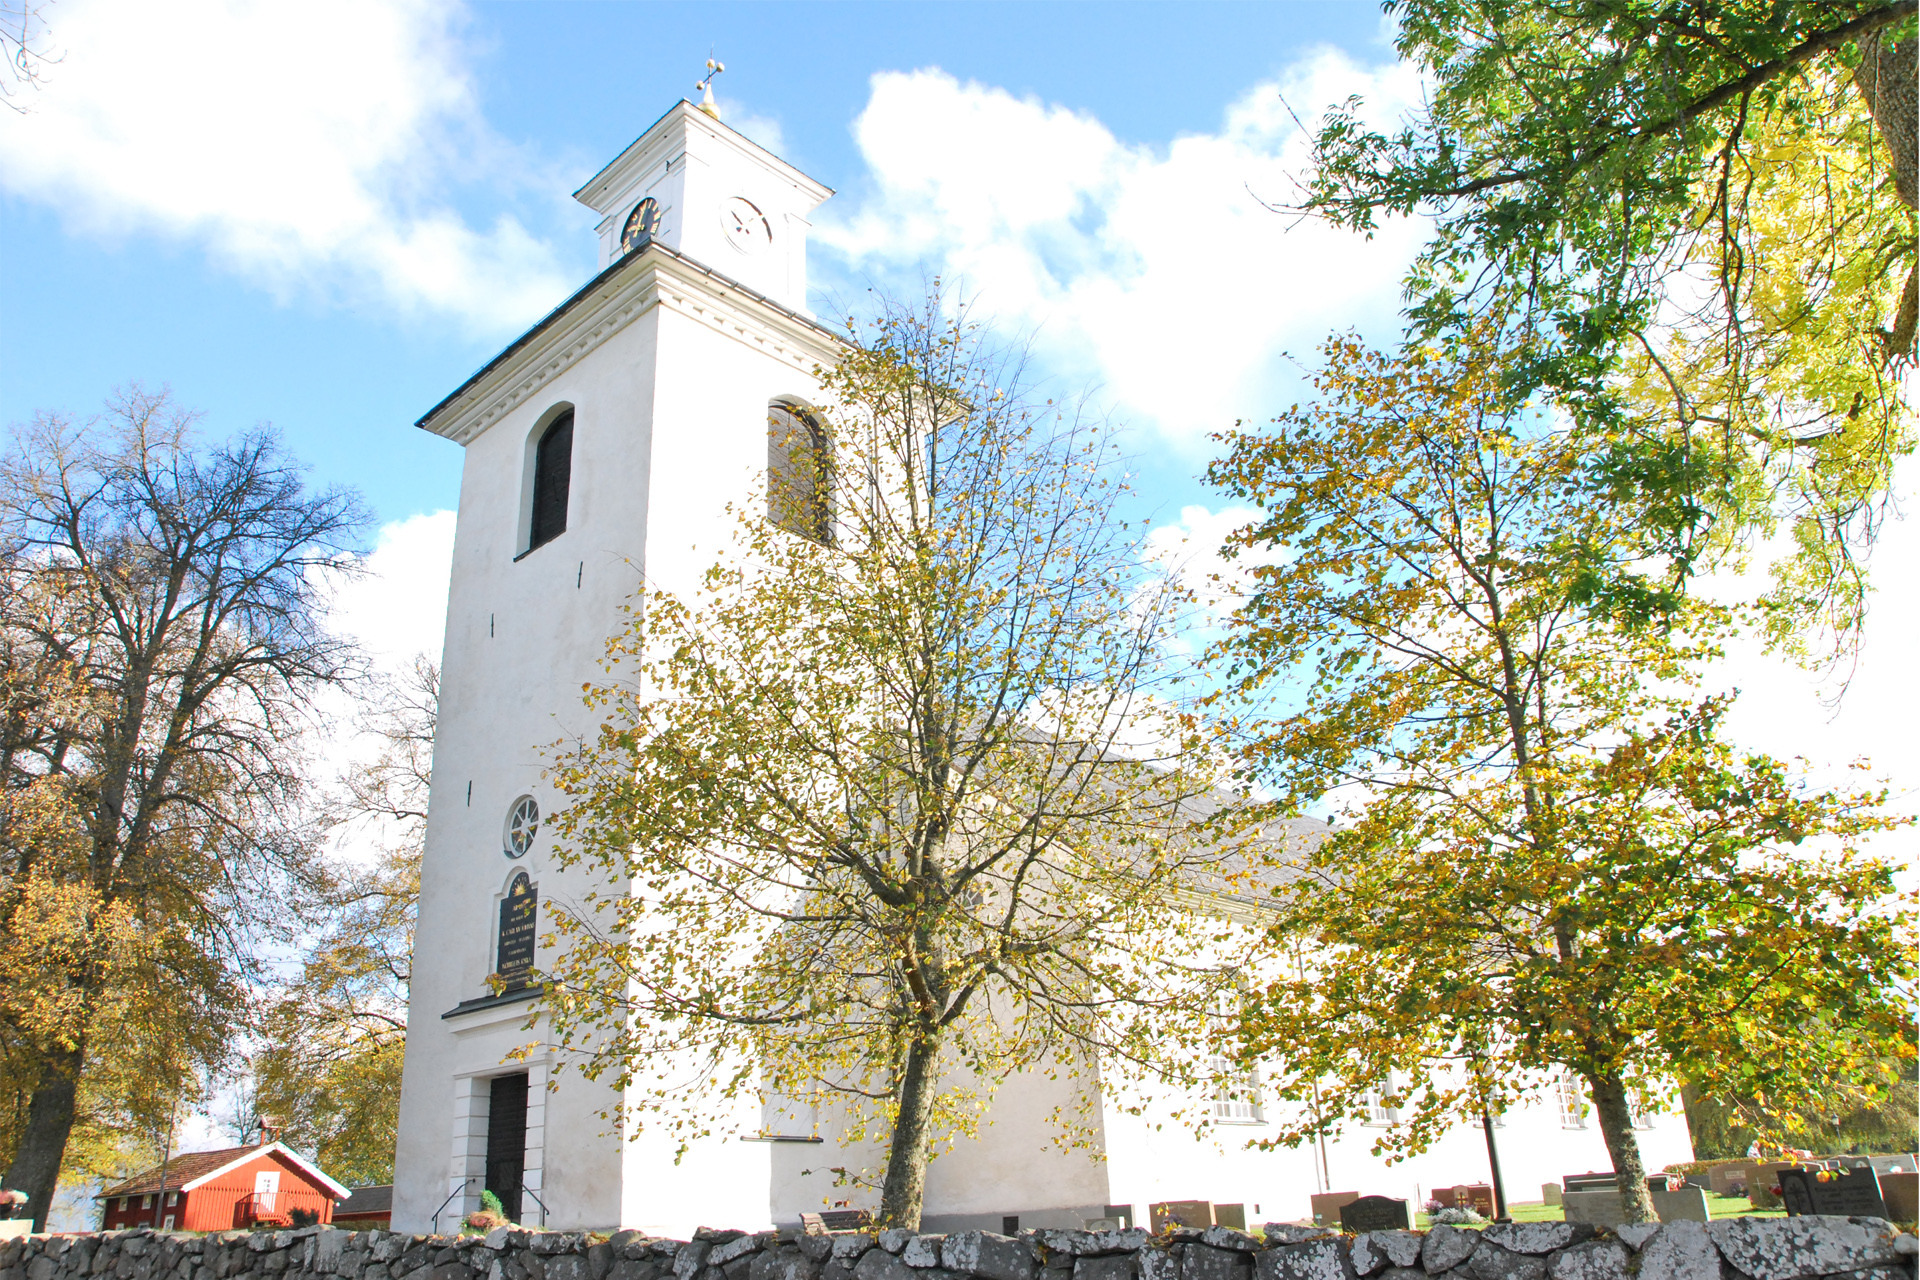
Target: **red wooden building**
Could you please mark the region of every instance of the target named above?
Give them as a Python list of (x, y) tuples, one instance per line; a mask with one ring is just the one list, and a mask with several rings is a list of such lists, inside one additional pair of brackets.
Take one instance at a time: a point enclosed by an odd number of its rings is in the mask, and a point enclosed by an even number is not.
[(166, 1230), (218, 1231), (254, 1226), (292, 1226), (297, 1214), (302, 1222), (330, 1224), (336, 1203), (347, 1199), (351, 1192), (309, 1161), (276, 1141), (250, 1146), (183, 1154), (158, 1167), (108, 1188), (97, 1198), (103, 1201), (102, 1230), (114, 1230), (145, 1226)]

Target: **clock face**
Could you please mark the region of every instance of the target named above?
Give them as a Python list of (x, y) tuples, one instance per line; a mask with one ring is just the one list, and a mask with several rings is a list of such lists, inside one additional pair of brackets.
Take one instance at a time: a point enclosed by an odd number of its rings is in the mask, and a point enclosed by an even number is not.
[(765, 249), (771, 243), (772, 235), (770, 222), (755, 204), (743, 197), (736, 196), (725, 201), (721, 209), (721, 223), (729, 242), (742, 252), (755, 253)]
[(657, 233), (661, 218), (660, 204), (654, 198), (648, 197), (640, 202), (630, 213), (624, 225), (621, 237), (622, 253), (632, 252), (642, 237), (651, 237)]

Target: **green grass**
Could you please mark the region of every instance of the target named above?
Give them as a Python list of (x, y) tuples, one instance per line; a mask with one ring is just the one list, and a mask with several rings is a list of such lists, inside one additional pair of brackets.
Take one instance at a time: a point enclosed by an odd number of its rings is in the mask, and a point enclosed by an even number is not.
[[(1710, 1193), (1707, 1198), (1710, 1219), (1741, 1217), (1785, 1217), (1784, 1210), (1762, 1210), (1753, 1208), (1745, 1196), (1729, 1197), (1717, 1196)], [(1508, 1205), (1509, 1215), (1517, 1222), (1555, 1222), (1564, 1220), (1562, 1207), (1557, 1205), (1549, 1206), (1542, 1202), (1515, 1202)], [(1417, 1212), (1414, 1227), (1424, 1230), (1431, 1226), (1426, 1212)]]

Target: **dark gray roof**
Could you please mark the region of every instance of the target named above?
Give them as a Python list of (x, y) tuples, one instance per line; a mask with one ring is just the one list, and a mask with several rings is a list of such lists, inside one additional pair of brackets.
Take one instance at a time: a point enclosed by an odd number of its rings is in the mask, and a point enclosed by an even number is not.
[(336, 1220), (344, 1216), (355, 1215), (390, 1214), (392, 1207), (392, 1184), (352, 1188), (350, 1197), (335, 1208), (334, 1215)]

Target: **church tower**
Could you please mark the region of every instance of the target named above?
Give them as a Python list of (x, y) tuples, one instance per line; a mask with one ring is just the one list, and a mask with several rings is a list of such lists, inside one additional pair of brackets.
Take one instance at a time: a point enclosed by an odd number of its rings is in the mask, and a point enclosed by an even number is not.
[(491, 1187), (517, 1221), (559, 1229), (641, 1227), (684, 1232), (701, 1220), (751, 1227), (768, 1221), (768, 1146), (717, 1140), (676, 1163), (661, 1142), (627, 1140), (609, 1131), (618, 1095), (569, 1071), (548, 1091), (559, 1061), (540, 1046), (539, 989), (528, 985), (547, 903), (576, 901), (597, 886), (555, 867), (543, 820), (556, 799), (542, 782), (543, 746), (589, 729), (580, 694), (641, 580), (688, 586), (726, 539), (728, 504), (748, 501), (767, 464), (769, 411), (814, 393), (813, 369), (838, 359), (841, 341), (805, 313), (807, 214), (832, 192), (683, 100), (575, 194), (599, 215), (600, 273), (418, 421), (465, 450), (453, 561), (400, 1112), (392, 1223), (398, 1231), (450, 1230)]

